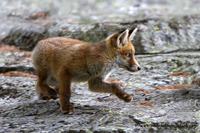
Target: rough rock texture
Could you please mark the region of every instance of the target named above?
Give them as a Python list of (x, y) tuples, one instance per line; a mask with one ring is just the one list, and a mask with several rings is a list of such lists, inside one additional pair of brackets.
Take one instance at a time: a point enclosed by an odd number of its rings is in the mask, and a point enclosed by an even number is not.
[(1, 42), (10, 45), (14, 45), (18, 47), (22, 50), (32, 50), (38, 41), (50, 37), (59, 36), (87, 41), (88, 42), (96, 42), (100, 41), (105, 38), (109, 35), (118, 31), (124, 28), (130, 28), (138, 26), (139, 31), (134, 39), (133, 44), (135, 45), (137, 54), (148, 53), (163, 53), (177, 51), (193, 51), (200, 50), (200, 23), (196, 23), (200, 21), (200, 15), (193, 16), (185, 16), (174, 19), (168, 20), (169, 21), (151, 19), (143, 21), (136, 21), (124, 24), (122, 23), (99, 23), (86, 25), (68, 24), (62, 24), (62, 25), (58, 23), (54, 25), (50, 23), (46, 24), (33, 24), (31, 23), (27, 26), (13, 28), (8, 35)]
[(33, 65), (30, 58), (30, 53), (27, 59), (27, 57), (26, 52), (9, 52), (3, 53), (5, 52), (0, 52), (0, 57), (1, 55), (0, 62), (0, 73), (3, 73), (11, 71), (22, 71), (24, 72), (35, 73), (35, 68), (34, 70)]
[(34, 89), (36, 78), (30, 78), (30, 74), (36, 74), (30, 59), (30, 52), (24, 52), (20, 51), (14, 47), (0, 47), (0, 132), (83, 132), (81, 133), (121, 132), (200, 132), (200, 43), (200, 18), (199, 11), (200, 1), (196, 0), (167, 0), (150, 0), (146, 1), (120, 0), (111, 1), (91, 0), (68, 1), (64, 0), (33, 0), (29, 1), (21, 0), (0, 0), (0, 36), (1, 44), (7, 44), (16, 46), (22, 50), (32, 50), (39, 40), (50, 37), (59, 36), (74, 38), (90, 42), (98, 42), (113, 33), (118, 31), (123, 28), (130, 28), (137, 26), (139, 30), (133, 42), (136, 48), (136, 58), (142, 68), (142, 70), (133, 74), (122, 69), (117, 69), (111, 76), (125, 83), (123, 90), (133, 95), (133, 101), (129, 103), (125, 103), (113, 95), (88, 92), (87, 83), (74, 84), (72, 88), (72, 94), (71, 101), (75, 108), (75, 113), (61, 114), (59, 100), (37, 100), (36, 94)]
[[(192, 83), (193, 79), (199, 79), (200, 75), (199, 52), (192, 52), (182, 53), (179, 53), (152, 55), (138, 55), (136, 57), (143, 69), (141, 71), (134, 73), (127, 72), (126, 70), (120, 69), (116, 70), (111, 76), (125, 83), (123, 90), (133, 95), (133, 101), (129, 103), (125, 103), (113, 95), (89, 92), (87, 88), (87, 83), (74, 84), (72, 91), (72, 96), (71, 101), (75, 107), (75, 112), (63, 115), (60, 110), (59, 101), (55, 100), (46, 101), (37, 99), (34, 89), (36, 79), (24, 77), (16, 77), (0, 76), (0, 132), (40, 132), (44, 131), (63, 132), (180, 132), (193, 132), (200, 131), (200, 87), (196, 84)], [(28, 66), (30, 62), (15, 61), (15, 57), (21, 52), (0, 52), (1, 59), (6, 56), (12, 66), (14, 62), (17, 67), (21, 65)], [(177, 86), (175, 85), (190, 86), (186, 88), (157, 90), (155, 86), (168, 86), (166, 85)], [(187, 71), (188, 75), (186, 76), (170, 76), (171, 74), (178, 71)], [(27, 71), (26, 67), (20, 70), (26, 72)], [(30, 60), (27, 56), (25, 60)], [(5, 66), (9, 69), (9, 65)], [(34, 66), (29, 66), (31, 69)], [(10, 56), (5, 55), (10, 54)]]
[[(96, 1), (92, 0), (88, 1), (80, 1), (80, 3), (74, 2), (66, 2), (62, 1), (58, 2), (51, 1), (45, 1), (41, 2), (36, 0), (22, 3), (20, 2), (11, 0), (9, 3), (6, 1), (2, 1), (2, 5), (8, 6), (9, 8), (2, 6), (0, 14), (2, 16), (0, 24), (0, 30), (4, 31), (0, 36), (1, 42), (7, 44), (16, 46), (23, 50), (32, 50), (38, 41), (50, 37), (59, 36), (78, 39), (90, 42), (96, 42), (100, 41), (109, 35), (122, 29), (123, 28), (131, 28), (137, 25), (139, 29), (139, 31), (133, 42), (136, 47), (136, 54), (147, 53), (161, 53), (177, 51), (200, 50), (200, 32), (199, 30), (200, 26), (199, 22), (200, 20), (200, 16), (198, 8), (200, 3), (196, 1), (187, 1), (186, 7), (180, 7), (181, 0), (179, 4), (178, 8), (191, 9), (183, 13), (177, 12), (177, 5), (171, 1), (161, 1), (158, 9), (154, 7), (155, 1), (153, 0), (146, 3), (140, 2), (135, 2), (128, 0), (126, 2), (119, 0), (105, 3), (101, 1)], [(68, 6), (65, 9), (62, 5)], [(88, 9), (88, 11), (83, 10), (82, 8)], [(145, 4), (150, 4), (146, 8)]]

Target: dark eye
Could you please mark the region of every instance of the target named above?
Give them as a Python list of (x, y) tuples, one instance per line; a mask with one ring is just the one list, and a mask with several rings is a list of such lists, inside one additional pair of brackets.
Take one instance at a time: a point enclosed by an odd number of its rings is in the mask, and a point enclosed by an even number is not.
[(128, 59), (129, 57), (130, 59), (131, 55), (130, 53), (126, 53), (125, 55)]

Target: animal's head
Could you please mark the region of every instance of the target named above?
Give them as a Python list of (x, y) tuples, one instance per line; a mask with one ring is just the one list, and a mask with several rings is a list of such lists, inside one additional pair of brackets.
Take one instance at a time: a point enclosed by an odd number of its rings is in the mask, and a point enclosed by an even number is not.
[(113, 42), (116, 48), (117, 46), (117, 57), (116, 61), (119, 67), (123, 68), (129, 71), (134, 72), (140, 70), (141, 68), (135, 58), (135, 49), (132, 43), (131, 42), (133, 39), (137, 31), (137, 28), (130, 30), (127, 29), (115, 34), (111, 36), (111, 42), (113, 46)]

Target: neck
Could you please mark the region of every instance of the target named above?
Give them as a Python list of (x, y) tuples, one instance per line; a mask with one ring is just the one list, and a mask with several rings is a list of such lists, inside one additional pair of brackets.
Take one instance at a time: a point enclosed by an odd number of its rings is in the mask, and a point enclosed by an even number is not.
[(104, 40), (98, 43), (94, 43), (96, 44), (91, 45), (91, 50), (90, 57), (92, 57), (99, 60), (99, 61), (106, 62), (115, 62), (116, 57), (117, 53), (117, 48), (113, 47), (109, 41), (108, 40)]

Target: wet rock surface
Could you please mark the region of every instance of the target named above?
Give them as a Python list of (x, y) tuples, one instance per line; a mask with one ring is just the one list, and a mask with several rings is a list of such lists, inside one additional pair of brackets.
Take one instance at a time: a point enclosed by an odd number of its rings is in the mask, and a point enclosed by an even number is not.
[[(74, 84), (72, 88), (72, 94), (71, 101), (75, 108), (75, 112), (67, 114), (62, 114), (60, 110), (59, 101), (55, 100), (45, 101), (47, 100), (37, 100), (37, 98), (34, 90), (36, 78), (18, 77), (0, 76), (0, 120), (0, 132), (41, 132), (45, 131), (62, 132), (141, 132), (172, 132), (176, 131), (187, 132), (194, 132), (200, 130), (200, 87), (196, 84), (192, 80), (200, 78), (199, 71), (200, 67), (199, 60), (200, 52), (186, 52), (188, 53), (177, 52), (177, 53), (150, 55), (137, 55), (136, 57), (143, 69), (140, 71), (135, 73), (131, 73), (125, 70), (121, 69), (116, 70), (111, 76), (125, 83), (123, 90), (133, 95), (133, 101), (129, 103), (125, 103), (113, 95), (95, 93), (88, 91), (87, 83)], [(159, 90), (154, 86), (166, 86), (169, 85), (187, 85), (187, 89), (167, 89)], [(17, 57), (20, 52), (1, 52), (0, 57), (2, 58), (9, 53), (13, 53), (6, 59)], [(171, 76), (171, 73), (177, 72), (180, 71), (187, 71), (188, 75), (186, 76)], [(19, 65), (23, 62), (14, 60), (15, 65)], [(25, 62), (25, 66), (29, 64), (29, 62)], [(141, 91), (141, 89), (151, 92)], [(151, 105), (146, 103), (150, 101)], [(22, 71), (26, 72), (26, 68)], [(26, 60), (30, 59), (28, 56)], [(182, 63), (180, 67), (180, 62)]]

